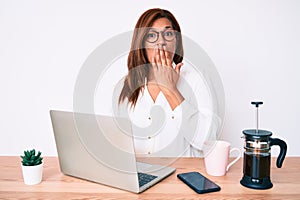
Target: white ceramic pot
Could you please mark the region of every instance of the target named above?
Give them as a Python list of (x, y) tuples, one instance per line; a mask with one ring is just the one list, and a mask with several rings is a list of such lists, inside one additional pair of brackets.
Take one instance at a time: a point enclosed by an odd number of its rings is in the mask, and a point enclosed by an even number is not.
[(27, 185), (34, 185), (40, 183), (42, 179), (43, 163), (39, 164), (41, 165), (31, 166), (23, 166), (22, 164), (22, 168), (24, 183)]

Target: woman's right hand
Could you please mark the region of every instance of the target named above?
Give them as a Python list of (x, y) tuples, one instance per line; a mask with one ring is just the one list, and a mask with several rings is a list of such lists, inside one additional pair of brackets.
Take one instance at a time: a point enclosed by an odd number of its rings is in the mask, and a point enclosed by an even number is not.
[(172, 65), (173, 60), (170, 58), (169, 53), (171, 52), (167, 52), (165, 46), (160, 46), (154, 50), (154, 54), (152, 58), (152, 69), (153, 67), (152, 73), (155, 84), (158, 86), (166, 98), (169, 104), (173, 111), (184, 99), (184, 98), (180, 92), (177, 88), (177, 84), (180, 74), (180, 70), (183, 64), (184, 63), (179, 63), (175, 66), (175, 70)]
[(154, 80), (161, 90), (165, 90), (176, 91), (177, 89), (176, 85), (178, 81), (180, 74), (180, 70), (183, 64), (184, 63), (178, 63), (174, 69), (172, 64), (173, 62), (171, 55), (170, 57), (170, 52), (166, 51), (166, 46), (162, 45), (158, 45), (155, 49), (154, 51), (154, 55), (152, 57), (152, 64), (153, 68), (152, 73), (153, 71)]

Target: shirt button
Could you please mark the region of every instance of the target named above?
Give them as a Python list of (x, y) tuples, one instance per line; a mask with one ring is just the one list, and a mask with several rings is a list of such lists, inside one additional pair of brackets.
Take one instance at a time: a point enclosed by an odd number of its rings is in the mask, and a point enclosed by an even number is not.
[(151, 139), (151, 136), (148, 136), (148, 139)]
[(176, 117), (173, 115), (170, 117), (173, 119)]
[(151, 154), (150, 150), (148, 153), (149, 154)]
[(148, 120), (151, 120), (151, 116), (150, 117), (149, 115)]

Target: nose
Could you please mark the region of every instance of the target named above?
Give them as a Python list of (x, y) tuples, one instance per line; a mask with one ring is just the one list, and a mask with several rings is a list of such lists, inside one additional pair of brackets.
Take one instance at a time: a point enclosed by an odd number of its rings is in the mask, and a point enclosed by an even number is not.
[(157, 42), (157, 44), (164, 45), (166, 45), (166, 42), (164, 38), (163, 33), (160, 32), (159, 35)]

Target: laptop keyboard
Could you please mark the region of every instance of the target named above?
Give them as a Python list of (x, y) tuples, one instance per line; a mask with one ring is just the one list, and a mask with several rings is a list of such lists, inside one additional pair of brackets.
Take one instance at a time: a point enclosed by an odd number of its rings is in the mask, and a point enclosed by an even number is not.
[(156, 178), (158, 177), (153, 175), (152, 175), (138, 172), (139, 187), (141, 187), (146, 184), (155, 179)]

